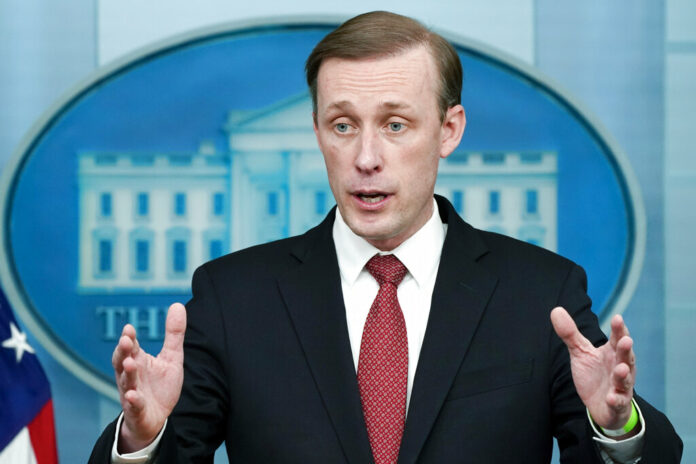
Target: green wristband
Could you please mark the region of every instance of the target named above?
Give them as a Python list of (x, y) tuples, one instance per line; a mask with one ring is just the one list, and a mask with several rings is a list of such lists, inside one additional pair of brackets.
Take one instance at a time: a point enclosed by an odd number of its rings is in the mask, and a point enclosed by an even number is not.
[(615, 437), (625, 435), (631, 432), (637, 425), (639, 420), (639, 416), (637, 410), (633, 401), (631, 401), (632, 410), (628, 421), (623, 427), (619, 429), (611, 430), (600, 427), (602, 431), (606, 436), (611, 437)]

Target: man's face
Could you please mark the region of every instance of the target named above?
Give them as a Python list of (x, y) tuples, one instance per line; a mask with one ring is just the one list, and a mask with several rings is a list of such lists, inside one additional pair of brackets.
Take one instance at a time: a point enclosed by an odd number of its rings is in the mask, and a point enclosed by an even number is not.
[(322, 63), (317, 78), (317, 105), (314, 128), (320, 148), (324, 156), (331, 188), (341, 213), (351, 230), (381, 250), (392, 250), (415, 233), (430, 217), (433, 211), (432, 200), (439, 159), (447, 157), (458, 145), (465, 125), (464, 111), (460, 105), (450, 108), (442, 122), (437, 105), (438, 76), (433, 58), (425, 47), (419, 46), (395, 56), (355, 60), (331, 58)]

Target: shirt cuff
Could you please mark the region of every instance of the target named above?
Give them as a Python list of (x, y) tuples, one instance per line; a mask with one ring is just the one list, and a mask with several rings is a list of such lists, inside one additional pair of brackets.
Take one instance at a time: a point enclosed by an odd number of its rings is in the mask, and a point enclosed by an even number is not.
[(115, 438), (111, 454), (111, 462), (114, 464), (148, 464), (154, 456), (167, 424), (168, 418), (165, 422), (161, 430), (152, 443), (147, 446), (143, 449), (131, 453), (119, 454), (117, 450), (118, 440), (123, 419), (123, 411), (119, 417), (117, 422)]
[(623, 440), (616, 440), (603, 435), (592, 420), (588, 410), (587, 415), (595, 435), (593, 438), (599, 447), (600, 453), (605, 463), (610, 464), (616, 463), (625, 464), (633, 464), (640, 461), (646, 428), (646, 424), (641, 411), (636, 402), (632, 400), (633, 404), (638, 412), (641, 429), (637, 435)]

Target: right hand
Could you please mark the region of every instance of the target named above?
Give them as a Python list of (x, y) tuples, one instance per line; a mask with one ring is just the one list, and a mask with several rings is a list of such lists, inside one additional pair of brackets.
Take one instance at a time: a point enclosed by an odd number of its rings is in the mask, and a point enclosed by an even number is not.
[(124, 417), (118, 441), (118, 453), (130, 453), (144, 448), (154, 440), (178, 401), (183, 383), (183, 344), (186, 325), (186, 311), (182, 303), (171, 304), (167, 314), (164, 343), (162, 349), (157, 357), (151, 356), (140, 347), (136, 337), (135, 328), (129, 324), (124, 326), (121, 337), (114, 351), (112, 360), (121, 403), (124, 413)]

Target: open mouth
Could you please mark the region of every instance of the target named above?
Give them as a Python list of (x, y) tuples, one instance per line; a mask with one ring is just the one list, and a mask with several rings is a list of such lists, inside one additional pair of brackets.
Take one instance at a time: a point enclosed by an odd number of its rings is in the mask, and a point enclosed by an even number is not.
[(385, 194), (378, 193), (364, 194), (360, 193), (356, 195), (358, 196), (358, 198), (362, 201), (369, 204), (375, 204), (380, 202), (386, 198)]
[(360, 208), (367, 211), (374, 211), (381, 210), (387, 203), (392, 195), (389, 193), (378, 191), (353, 191), (353, 198), (357, 201), (359, 209)]

